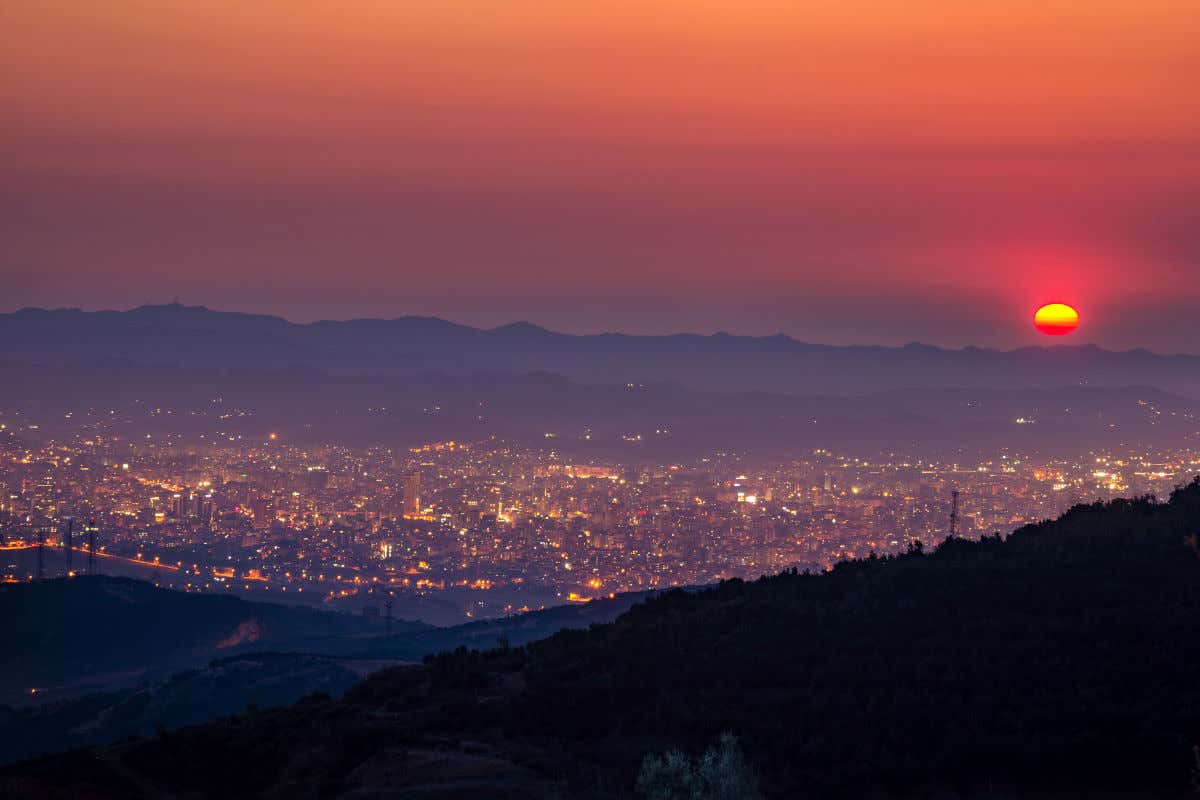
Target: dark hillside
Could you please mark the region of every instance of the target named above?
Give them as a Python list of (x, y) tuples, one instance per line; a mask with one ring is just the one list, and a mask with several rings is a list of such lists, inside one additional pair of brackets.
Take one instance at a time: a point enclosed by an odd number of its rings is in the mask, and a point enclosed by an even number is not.
[[(1189, 544), (1200, 521), (1195, 485), (1165, 506), (1143, 500), (1075, 509), (1055, 523), (1021, 529), (1007, 540), (947, 541), (934, 554), (840, 564), (831, 576), (783, 575), (749, 584), (733, 581), (702, 595), (675, 593), (634, 609), (610, 627), (562, 634), (531, 648), (518, 730), (534, 734), (550, 731), (579, 740), (595, 739), (598, 731), (699, 747), (723, 729), (734, 730), (760, 759), (770, 786), (787, 796), (807, 785), (837, 794), (840, 787), (909, 786), (945, 781), (964, 786), (986, 782), (1170, 788), (1186, 781), (1192, 743), (1200, 740), (1200, 560)], [(627, 770), (636, 754), (625, 753)]]
[[(283, 711), (259, 712), (100, 752), (101, 759), (121, 766), (116, 776), (80, 773), (93, 788), (127, 774), (160, 790), (214, 796), (287, 793), (302, 788), (311, 796), (481, 797), (512, 791), (528, 796), (629, 797), (641, 757), (675, 746), (696, 753), (723, 730), (737, 734), (769, 797), (972, 797), (1188, 797), (1193, 744), (1200, 739), (1200, 483), (1193, 483), (1164, 502), (1142, 499), (1075, 508), (1059, 520), (1020, 529), (1006, 539), (952, 540), (933, 552), (841, 564), (829, 575), (784, 574), (750, 583), (730, 581), (708, 591), (668, 593), (637, 606), (614, 623), (561, 633), (527, 647), (442, 654), (417, 667), (389, 669), (364, 681), (339, 701), (316, 699)], [(74, 774), (43, 761), (7, 768), (1, 790), (76, 786)], [(489, 775), (464, 793), (453, 789), (477, 762), (483, 758)], [(424, 766), (443, 753), (437, 787), (417, 789)]]
[[(147, 582), (106, 576), (83, 576), (0, 586), (0, 619), (4, 620), (5, 647), (0, 648), (0, 703), (18, 700), (35, 688), (41, 695), (57, 698), (139, 681), (206, 664), (212, 658), (253, 650), (303, 650), (330, 637), (367, 637), (380, 634), (380, 624), (349, 615), (267, 603), (249, 602), (236, 597), (184, 593), (159, 588)], [(399, 622), (400, 632), (415, 632), (430, 627), (420, 623)]]
[(360, 680), (359, 663), (306, 654), (252, 653), (217, 660), (202, 668), (179, 673), (160, 683), (146, 683), (134, 688), (19, 708), (0, 707), (0, 764), (17, 761), (86, 744), (107, 744), (133, 736), (144, 736), (241, 712), (251, 705), (266, 709), (286, 705), (317, 692), (337, 697)]

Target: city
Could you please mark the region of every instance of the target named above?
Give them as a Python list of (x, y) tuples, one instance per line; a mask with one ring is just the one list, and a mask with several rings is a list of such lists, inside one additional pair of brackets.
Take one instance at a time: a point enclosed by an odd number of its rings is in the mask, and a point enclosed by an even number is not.
[(454, 800), (1191, 800), (1200, 795), (1200, 264), (1200, 3), (1181, 0), (945, 0), (536, 2), (14, 0), (3, 4), (0, 284), (0, 798)]
[[(556, 450), (553, 436), (532, 444), (498, 440), (437, 442), (406, 449), (300, 446), (280, 434), (131, 434), (128, 418), (83, 410), (51, 437), (18, 412), (7, 411), (0, 426), (0, 556), (4, 582), (17, 582), (88, 572), (130, 575), (183, 591), (239, 593), (374, 615), (426, 615), (437, 624), (503, 615), (624, 592), (710, 584), (726, 578), (752, 579), (786, 570), (823, 572), (842, 560), (903, 552), (916, 542), (934, 546), (952, 532), (973, 539), (1055, 517), (1073, 505), (1124, 496), (1165, 495), (1200, 471), (1200, 449), (1157, 451), (1135, 447), (1083, 453), (1074, 459), (1004, 451), (935, 459), (920, 453), (848, 453), (817, 449), (787, 461), (756, 459), (752, 453), (719, 452), (676, 463), (589, 461)], [(421, 599), (442, 599), (434, 612)]]

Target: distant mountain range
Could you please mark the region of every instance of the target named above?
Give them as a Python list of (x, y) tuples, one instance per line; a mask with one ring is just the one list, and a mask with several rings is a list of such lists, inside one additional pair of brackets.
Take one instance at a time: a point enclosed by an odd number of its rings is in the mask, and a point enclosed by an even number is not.
[(788, 337), (564, 335), (521, 322), (488, 331), (422, 317), (294, 324), (279, 318), (169, 305), (114, 312), (28, 309), (0, 316), (0, 363), (12, 378), (0, 402), (0, 413), (21, 412), (0, 435), (50, 435), (105, 418), (105, 424), (143, 433), (264, 435), (275, 430), (295, 441), (398, 446), (448, 439), (476, 441), (494, 437), (544, 443), (573, 456), (612, 459), (675, 458), (728, 449), (783, 455), (818, 447), (895, 450), (919, 446), (923, 452), (1014, 446), (1074, 452), (1112, 444), (1172, 445), (1200, 438), (1194, 399), (1200, 397), (1200, 357), (1078, 347), (948, 350), (917, 344), (901, 347), (838, 347), (801, 343)]
[(524, 321), (486, 330), (428, 317), (412, 316), (298, 324), (273, 316), (214, 311), (206, 308), (173, 304), (144, 306), (126, 312), (27, 309), (0, 315), (0, 348), (7, 363), (64, 367), (85, 375), (122, 365), (214, 374), (284, 370), (341, 376), (550, 372), (586, 384), (674, 382), (689, 388), (713, 391), (765, 391), (793, 394), (843, 395), (906, 388), (1007, 388), (1145, 385), (1200, 398), (1200, 356), (1160, 355), (1142, 349), (1115, 353), (1092, 345), (1020, 348), (1011, 352), (971, 347), (955, 350), (914, 343), (902, 347), (821, 345), (802, 342), (782, 334), (764, 337), (684, 334), (652, 336), (618, 334), (574, 335), (553, 332)]

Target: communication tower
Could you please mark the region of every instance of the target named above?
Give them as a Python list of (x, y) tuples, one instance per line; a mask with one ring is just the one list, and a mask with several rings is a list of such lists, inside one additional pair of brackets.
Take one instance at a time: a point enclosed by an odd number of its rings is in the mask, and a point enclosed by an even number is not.
[(73, 518), (68, 518), (65, 534), (62, 541), (65, 559), (65, 569), (64, 574), (67, 578), (71, 576), (72, 556), (72, 549)]

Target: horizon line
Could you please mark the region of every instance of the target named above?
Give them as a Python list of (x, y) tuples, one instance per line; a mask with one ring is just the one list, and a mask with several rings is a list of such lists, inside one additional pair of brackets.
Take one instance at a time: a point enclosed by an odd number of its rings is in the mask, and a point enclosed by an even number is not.
[(1033, 350), (1049, 351), (1062, 350), (1095, 350), (1112, 354), (1142, 354), (1165, 358), (1200, 358), (1200, 353), (1157, 351), (1141, 346), (1124, 349), (1110, 349), (1090, 341), (1077, 343), (1029, 344), (1006, 349), (992, 346), (968, 344), (956, 347), (911, 340), (902, 344), (857, 343), (839, 344), (799, 339), (781, 331), (769, 334), (732, 333), (723, 329), (707, 333), (683, 330), (666, 333), (631, 333), (615, 330), (574, 333), (552, 329), (522, 317), (490, 328), (468, 324), (432, 314), (407, 313), (392, 317), (378, 316), (354, 316), (343, 318), (322, 318), (301, 322), (276, 313), (218, 309), (203, 304), (189, 305), (176, 299), (165, 303), (149, 302), (123, 309), (109, 308), (86, 309), (76, 306), (45, 307), (27, 305), (0, 312), (0, 317), (12, 317), (24, 313), (129, 314), (143, 310), (174, 309), (225, 315), (271, 319), (296, 327), (363, 322), (399, 322), (407, 320), (427, 320), (482, 333), (497, 333), (515, 329), (533, 329), (540, 334), (576, 338), (615, 336), (631, 338), (661, 338), (684, 337), (716, 338), (723, 337), (756, 340), (782, 340), (801, 345), (839, 349), (874, 349), (891, 350), (926, 348), (951, 353), (978, 351), (1002, 354)]

